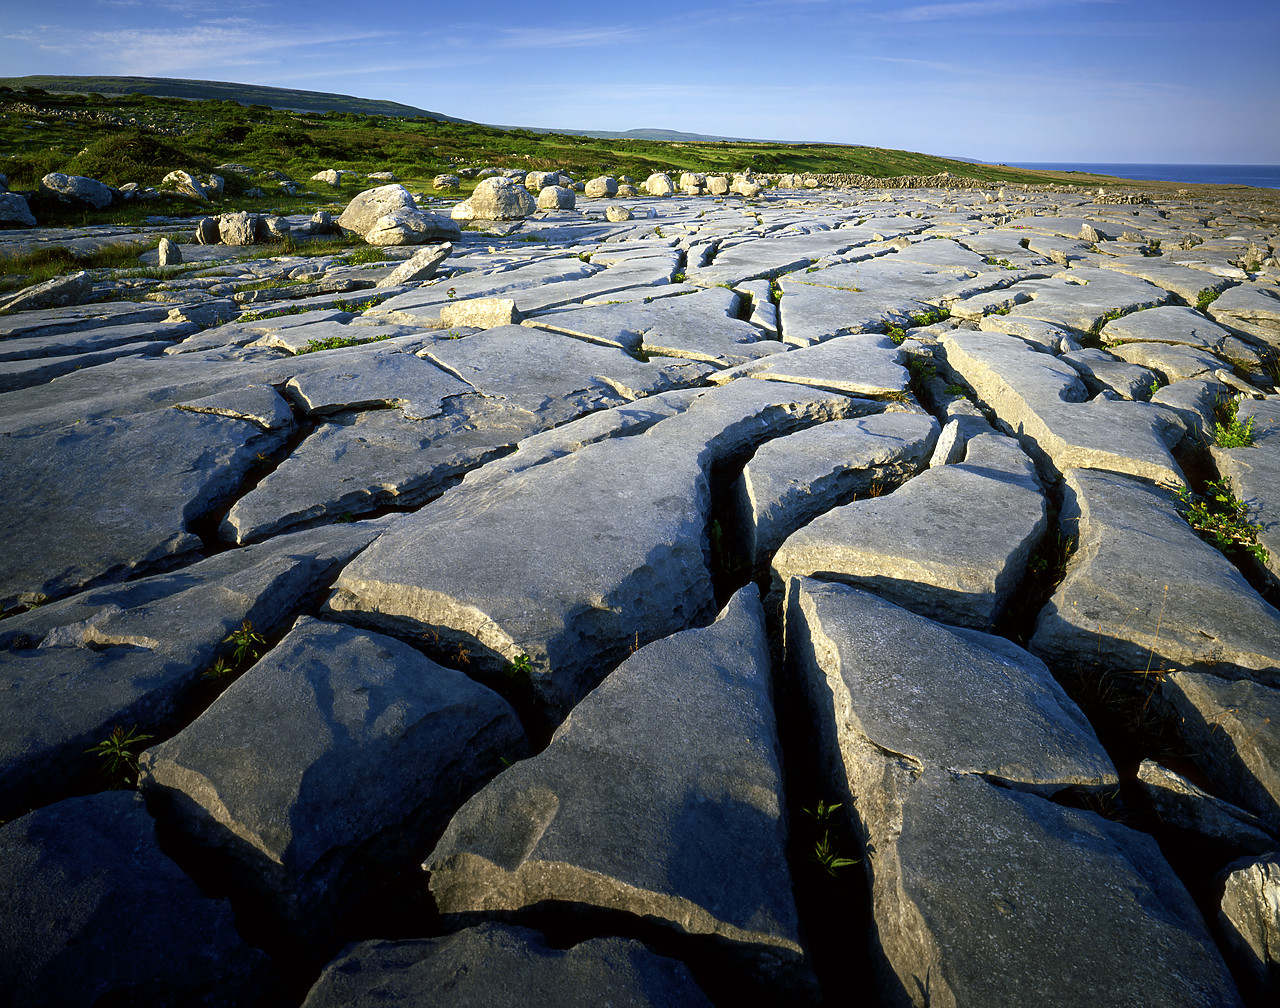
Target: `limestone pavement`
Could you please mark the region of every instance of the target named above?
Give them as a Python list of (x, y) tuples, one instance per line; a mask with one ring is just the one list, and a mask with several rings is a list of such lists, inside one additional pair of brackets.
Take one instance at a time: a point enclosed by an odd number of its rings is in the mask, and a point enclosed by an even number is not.
[[(1279, 995), (1280, 513), (1280, 208), (1247, 194), (1215, 203), (1189, 193), (1124, 204), (1073, 191), (841, 187), (701, 176), (590, 180), (577, 199), (566, 175), (497, 176), (463, 207), (384, 185), (354, 202), (338, 223), (382, 250), (380, 261), (355, 263), (343, 248), (248, 259), (245, 247), (177, 240), (164, 277), (84, 274), (14, 299), (0, 317), (0, 452), (5, 478), (0, 592), (0, 989), (7, 1004), (77, 1004), (101, 999), (172, 1005), (591, 1004), (1179, 1005), (1270, 1004)], [(1193, 500), (1231, 491), (1262, 550), (1218, 550), (1183, 518)], [(24, 231), (24, 245), (94, 236)], [(1248, 443), (1214, 438), (1232, 419)], [(306, 219), (270, 225), (305, 236)]]

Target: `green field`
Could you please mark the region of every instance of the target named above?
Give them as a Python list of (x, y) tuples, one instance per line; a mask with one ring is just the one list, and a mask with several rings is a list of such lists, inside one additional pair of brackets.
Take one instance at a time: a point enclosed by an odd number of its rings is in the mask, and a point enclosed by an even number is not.
[[(153, 78), (0, 78), (0, 168), (14, 190), (33, 190), (49, 171), (90, 176), (115, 187), (131, 181), (151, 187), (175, 167), (202, 174), (227, 161), (278, 171), (303, 184), (320, 169), (391, 170), (410, 188), (425, 188), (436, 174), (468, 166), (570, 171), (581, 177), (628, 174), (641, 179), (655, 171), (849, 173), (881, 178), (946, 172), (991, 182), (1090, 182), (1088, 176), (1059, 176), (1000, 166), (980, 165), (905, 151), (837, 144), (691, 140), (624, 139), (506, 129), (428, 117), (436, 114), (401, 106), (407, 114), (376, 114), (331, 109), (305, 112), (271, 106), (297, 101), (299, 94), (358, 103), (343, 96), (211, 82), (173, 81), (172, 90), (203, 89), (238, 97), (184, 98), (138, 93), (65, 92), (75, 85), (80, 88)], [(260, 181), (228, 175), (227, 208), (296, 212), (316, 200), (270, 192), (259, 206), (243, 194)], [(76, 222), (113, 221), (122, 211), (112, 208), (99, 215), (80, 213)], [(38, 79), (60, 86), (56, 92), (25, 82)], [(337, 201), (348, 194), (326, 189)]]

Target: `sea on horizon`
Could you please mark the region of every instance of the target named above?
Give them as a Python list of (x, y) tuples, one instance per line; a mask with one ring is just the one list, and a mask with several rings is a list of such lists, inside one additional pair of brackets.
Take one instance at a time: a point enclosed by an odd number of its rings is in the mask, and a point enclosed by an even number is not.
[(1280, 189), (1280, 165), (1180, 164), (1094, 163), (1059, 163), (1005, 162), (1012, 167), (1067, 172), (1073, 171), (1092, 174), (1108, 175), (1126, 179), (1176, 182), (1202, 184), (1234, 184), (1264, 188)]

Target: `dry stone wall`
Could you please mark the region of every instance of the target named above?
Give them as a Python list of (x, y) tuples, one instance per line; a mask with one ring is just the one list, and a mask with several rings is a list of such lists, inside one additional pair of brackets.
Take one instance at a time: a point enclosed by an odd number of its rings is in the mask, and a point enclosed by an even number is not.
[[(375, 189), (341, 218), (362, 234), (394, 213), (448, 225), (359, 266), (334, 249), (308, 257), (308, 218), (278, 222), (304, 253), (246, 260), (239, 247), (181, 242), (181, 270), (164, 281), (87, 272), (12, 299), (0, 319), (0, 454), (6, 476), (0, 592), (0, 1001), (27, 1004), (287, 1005), (752, 1004), (1256, 1006), (1275, 1003), (1280, 860), (1280, 622), (1274, 518), (1280, 508), (1278, 200), (1176, 198), (1129, 206), (1085, 193), (992, 192), (969, 180), (837, 178), (815, 189), (742, 195), (625, 195), (594, 179), (581, 206), (466, 208)], [(123, 241), (107, 230), (22, 233), (25, 244)], [(1220, 549), (1183, 516), (1214, 511)]]

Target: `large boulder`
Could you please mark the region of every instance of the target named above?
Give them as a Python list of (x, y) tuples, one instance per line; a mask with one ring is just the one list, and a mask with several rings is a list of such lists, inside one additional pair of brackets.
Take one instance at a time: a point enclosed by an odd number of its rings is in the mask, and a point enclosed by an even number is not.
[(529, 217), (537, 208), (537, 203), (524, 186), (513, 184), (511, 180), (503, 177), (492, 177), (479, 183), (470, 198), (454, 208), (452, 215), (455, 220), (515, 220)]
[(615, 196), (618, 192), (618, 181), (611, 176), (602, 176), (586, 181), (583, 195), (593, 198), (601, 198)]
[(243, 212), (227, 213), (218, 216), (218, 227), (221, 244), (237, 246), (250, 245), (254, 244), (257, 235), (258, 215), (242, 211)]
[(669, 175), (662, 173), (656, 173), (649, 176), (643, 185), (644, 190), (653, 196), (670, 196), (674, 194), (675, 187)]
[(363, 191), (355, 196), (347, 206), (337, 222), (341, 228), (355, 232), (363, 237), (379, 219), (395, 211), (404, 209), (417, 210), (417, 206), (411, 194), (403, 185), (394, 184)]
[(537, 200), (537, 207), (544, 210), (565, 209), (574, 209), (576, 205), (576, 196), (573, 190), (563, 186), (550, 185), (543, 188), (539, 193)]
[(113, 197), (111, 190), (101, 182), (84, 176), (70, 176), (57, 172), (46, 174), (40, 181), (40, 192), (65, 204), (103, 209), (111, 204)]
[(181, 170), (175, 170), (166, 175), (161, 182), (161, 188), (175, 191), (198, 202), (206, 203), (210, 201), (210, 195), (206, 186), (189, 173)]
[(384, 246), (415, 245), (430, 241), (448, 240), (460, 237), (460, 229), (454, 222), (441, 216), (414, 209), (402, 208), (390, 212), (376, 220), (363, 236), (369, 245)]
[(19, 194), (4, 192), (0, 194), (0, 227), (16, 226), (31, 227), (36, 226), (36, 220), (31, 213), (26, 198)]

